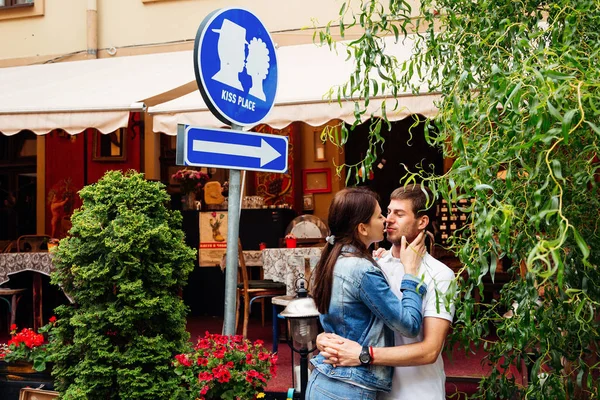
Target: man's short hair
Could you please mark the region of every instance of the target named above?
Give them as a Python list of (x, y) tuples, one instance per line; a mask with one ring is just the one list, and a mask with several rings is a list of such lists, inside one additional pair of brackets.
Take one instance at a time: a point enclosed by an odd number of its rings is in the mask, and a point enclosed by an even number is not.
[(412, 204), (412, 211), (417, 218), (426, 215), (432, 220), (434, 213), (434, 207), (432, 207), (434, 203), (433, 194), (427, 187), (416, 184), (410, 184), (398, 188), (393, 191), (390, 196), (390, 200), (409, 200)]

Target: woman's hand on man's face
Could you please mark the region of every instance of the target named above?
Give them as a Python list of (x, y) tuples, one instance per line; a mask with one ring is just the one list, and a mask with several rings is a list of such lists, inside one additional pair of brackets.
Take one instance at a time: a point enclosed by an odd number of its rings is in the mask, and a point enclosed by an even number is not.
[(406, 237), (402, 235), (401, 245), (400, 259), (405, 269), (405, 273), (409, 274), (416, 275), (426, 251), (425, 240), (425, 234), (422, 230), (411, 243), (407, 243)]

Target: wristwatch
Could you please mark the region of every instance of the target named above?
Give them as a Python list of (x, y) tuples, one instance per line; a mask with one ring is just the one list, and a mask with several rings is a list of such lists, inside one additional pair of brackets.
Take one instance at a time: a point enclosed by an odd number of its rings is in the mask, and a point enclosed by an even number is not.
[(372, 361), (372, 358), (368, 346), (363, 346), (361, 352), (359, 356), (359, 360), (361, 364), (362, 365), (367, 366), (365, 365), (370, 365)]

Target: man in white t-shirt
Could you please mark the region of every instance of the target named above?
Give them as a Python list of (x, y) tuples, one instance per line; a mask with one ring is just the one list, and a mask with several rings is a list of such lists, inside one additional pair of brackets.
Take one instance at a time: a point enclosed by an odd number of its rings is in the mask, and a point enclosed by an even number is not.
[[(453, 295), (450, 293), (454, 274), (452, 270), (426, 253), (420, 262), (419, 275), (427, 286), (427, 293), (423, 300), (423, 326), (417, 338), (408, 338), (395, 333), (395, 347), (385, 348), (374, 348), (371, 362), (376, 365), (395, 366), (391, 393), (382, 393), (380, 398), (391, 400), (445, 400), (445, 375), (441, 352), (454, 315)], [(397, 189), (391, 194), (386, 226), (387, 239), (392, 243), (391, 251), (378, 261), (396, 295), (401, 298), (399, 288), (404, 272), (404, 264), (418, 262), (420, 257), (412, 250), (425, 240), (424, 230), (430, 222), (427, 213), (427, 198), (422, 187), (418, 185), (408, 185)], [(342, 366), (359, 365), (359, 358), (362, 348), (359, 344), (332, 334), (325, 333), (320, 335), (317, 341), (318, 347), (331, 363)]]

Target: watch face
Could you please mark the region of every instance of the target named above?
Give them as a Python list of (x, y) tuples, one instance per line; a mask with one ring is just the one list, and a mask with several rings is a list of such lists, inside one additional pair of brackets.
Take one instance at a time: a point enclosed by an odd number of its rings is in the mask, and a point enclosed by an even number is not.
[(368, 364), (370, 363), (371, 359), (368, 349), (363, 349), (359, 356), (359, 361), (363, 364)]

